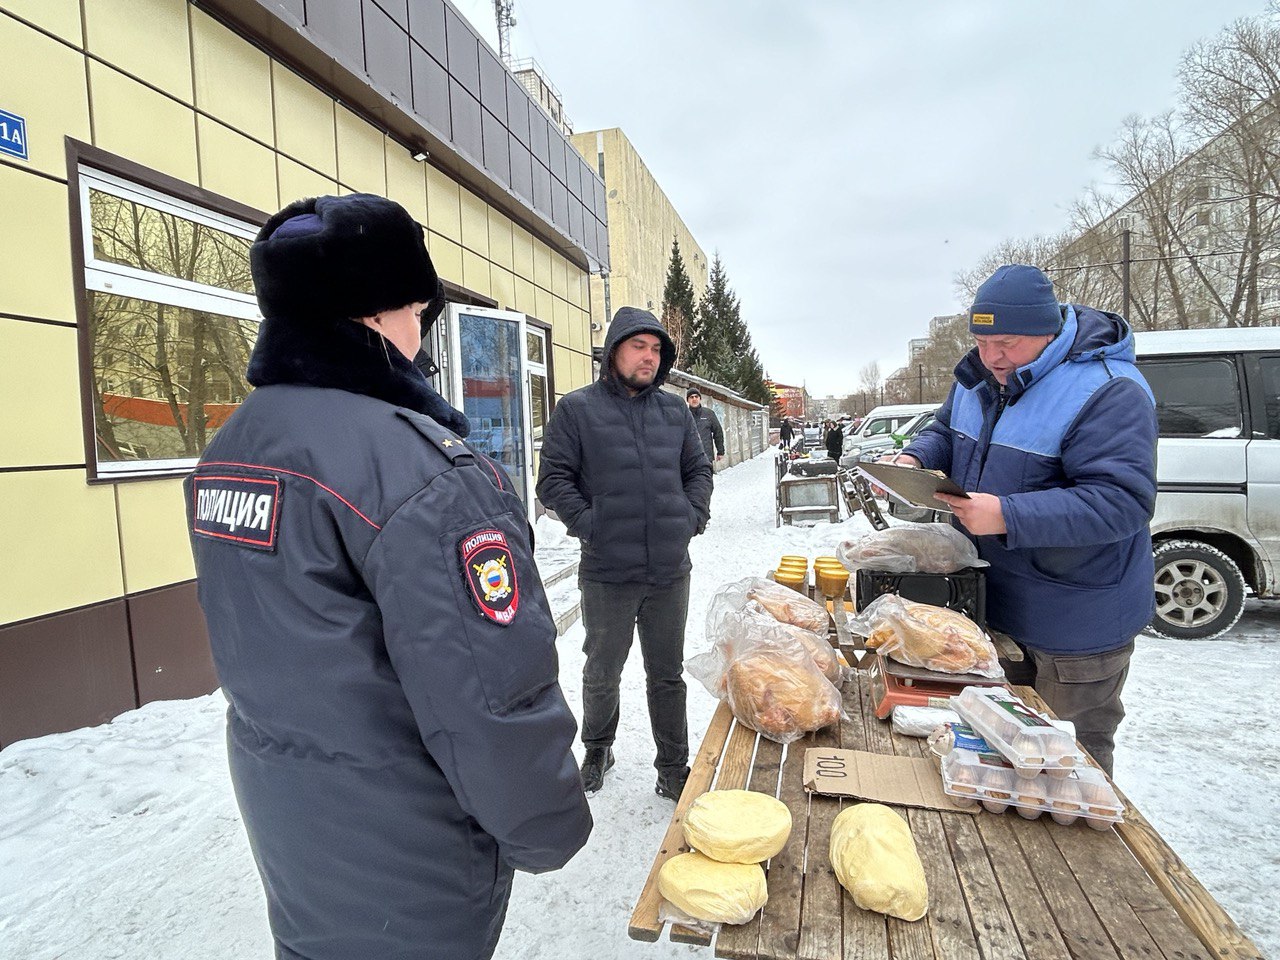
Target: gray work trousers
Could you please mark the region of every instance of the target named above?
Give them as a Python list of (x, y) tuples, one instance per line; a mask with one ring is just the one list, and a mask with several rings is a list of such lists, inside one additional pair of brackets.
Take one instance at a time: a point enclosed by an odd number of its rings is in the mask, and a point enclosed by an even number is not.
[(1113, 768), (1115, 734), (1125, 714), (1121, 696), (1134, 646), (1133, 640), (1128, 645), (1112, 651), (1082, 656), (1068, 656), (1049, 654), (1020, 645), (1026, 657), (1022, 662), (1000, 660), (1009, 681), (1014, 684), (1032, 686), (1060, 719), (1068, 720), (1075, 724), (1078, 741), (1110, 776)]
[(614, 742), (619, 719), (621, 675), (637, 628), (645, 670), (649, 716), (657, 752), (655, 767), (663, 774), (682, 772), (688, 763), (686, 687), (683, 677), (684, 641), (690, 583), (688, 575), (670, 584), (608, 583), (580, 579), (583, 619), (586, 635), (584, 649), (582, 741), (586, 747), (610, 747)]

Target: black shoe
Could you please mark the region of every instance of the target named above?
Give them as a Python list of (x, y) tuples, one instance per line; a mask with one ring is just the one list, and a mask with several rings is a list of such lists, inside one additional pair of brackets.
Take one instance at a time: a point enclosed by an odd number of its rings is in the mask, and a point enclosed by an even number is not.
[(690, 774), (689, 768), (685, 767), (680, 770), (668, 773), (659, 773), (655, 789), (657, 795), (678, 803)]
[(590, 795), (599, 791), (603, 784), (604, 773), (613, 767), (615, 763), (615, 758), (611, 748), (589, 747), (586, 752), (581, 769), (581, 776), (584, 793)]

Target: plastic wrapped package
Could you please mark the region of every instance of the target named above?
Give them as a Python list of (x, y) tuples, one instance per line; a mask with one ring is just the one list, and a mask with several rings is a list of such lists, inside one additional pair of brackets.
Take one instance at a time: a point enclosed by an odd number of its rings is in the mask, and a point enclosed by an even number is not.
[(957, 723), (960, 718), (952, 711), (943, 707), (915, 706), (899, 704), (894, 707), (892, 713), (892, 729), (894, 733), (919, 738), (929, 737), (937, 729), (950, 723)]
[(927, 523), (891, 528), (862, 535), (842, 542), (836, 550), (838, 559), (850, 570), (861, 568), (878, 571), (902, 573), (914, 572), (948, 574), (967, 568), (988, 566), (987, 562), (980, 559), (974, 543), (949, 524)]
[(891, 593), (879, 597), (848, 622), (850, 631), (866, 638), (866, 646), (906, 665), (953, 674), (969, 673), (993, 679), (1003, 678), (1004, 673), (998, 662), (998, 654), (992, 642), (976, 624), (957, 611), (904, 599)]
[(777, 621), (791, 624), (824, 637), (828, 633), (829, 615), (824, 606), (781, 584), (761, 578), (746, 578), (723, 587), (713, 596), (708, 613), (708, 635), (715, 635), (714, 622), (728, 610), (741, 611), (749, 601), (756, 601), (761, 608)]
[(941, 758), (943, 791), (967, 804), (979, 800), (991, 813), (1002, 813), (1011, 805), (1025, 819), (1034, 819), (1047, 811), (1058, 824), (1069, 825), (1082, 817), (1094, 829), (1103, 830), (1122, 820), (1123, 806), (1101, 770), (1091, 766), (1068, 772), (1065, 778), (1052, 777), (1043, 771), (1030, 778), (1016, 775), (1013, 767), (1005, 758), (993, 753), (979, 753), (958, 747)]
[[(713, 598), (711, 613), (708, 618), (707, 634), (714, 642), (714, 648), (724, 660), (723, 670), (737, 652), (761, 644), (780, 644), (785, 647), (796, 643), (806, 651), (816, 667), (832, 684), (840, 685), (846, 677), (846, 669), (842, 664), (836, 650), (826, 638), (791, 624), (777, 621), (755, 600), (747, 600), (738, 607), (728, 604), (717, 604)], [(723, 691), (713, 691), (713, 695), (723, 697)]]
[(1055, 725), (1022, 702), (1020, 698), (1005, 689), (996, 687), (966, 687), (952, 701), (954, 708), (967, 723), (1003, 756), (1009, 760), (1020, 776), (1032, 778), (1041, 770), (1049, 770), (1053, 775), (1066, 776), (1081, 760), (1073, 735)]
[(742, 924), (751, 919), (767, 901), (767, 888), (764, 870), (757, 864), (726, 863), (712, 859), (700, 853), (692, 852), (678, 855), (666, 861), (658, 871), (658, 888), (661, 895), (686, 915), (698, 920), (715, 923)]
[(909, 921), (919, 920), (927, 913), (928, 891), (925, 875), (907, 822), (898, 814), (884, 805), (873, 803), (860, 803), (844, 809), (836, 818), (831, 829), (829, 852), (831, 863), (839, 881), (859, 907)]
[(714, 790), (703, 794), (693, 801), (683, 819), (683, 829), (686, 842), (697, 851), (715, 860), (737, 863), (761, 863), (776, 855), (786, 843), (792, 828), (791, 813), (784, 803), (769, 795), (748, 790)]
[[(780, 743), (790, 743), (841, 718), (840, 692), (816, 665), (814, 649), (799, 638), (794, 627), (779, 623), (754, 609), (755, 603), (747, 603), (742, 610), (726, 609), (709, 619), (712, 650), (686, 660), (685, 667), (715, 698), (726, 699), (739, 722)], [(837, 658), (834, 669), (841, 669)]]

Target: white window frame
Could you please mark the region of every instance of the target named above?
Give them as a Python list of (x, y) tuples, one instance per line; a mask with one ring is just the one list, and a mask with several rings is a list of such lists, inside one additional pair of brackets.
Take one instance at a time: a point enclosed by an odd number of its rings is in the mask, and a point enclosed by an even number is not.
[[(526, 388), (528, 392), (527, 415), (529, 433), (532, 450), (538, 453), (542, 448), (544, 440), (532, 436), (532, 376), (537, 375), (542, 377), (546, 387), (546, 395), (544, 405), (544, 417), (549, 420), (551, 403), (553, 395), (552, 386), (546, 359), (550, 356), (551, 344), (550, 330), (525, 321), (524, 325), (526, 334), (526, 355), (525, 359), (526, 375)], [(527, 335), (532, 335), (540, 339), (543, 345), (543, 362), (535, 361), (527, 356)]]
[[(183, 200), (89, 166), (78, 167), (85, 290), (104, 293), (259, 322), (262, 318), (254, 295), (147, 272), (137, 268), (97, 259), (93, 247), (93, 228), (90, 189), (133, 202), (252, 241), (260, 229), (253, 224), (223, 215)], [(95, 443), (91, 448), (97, 477), (118, 478), (145, 475), (183, 474), (193, 469), (198, 461), (197, 457), (113, 462), (98, 460)]]

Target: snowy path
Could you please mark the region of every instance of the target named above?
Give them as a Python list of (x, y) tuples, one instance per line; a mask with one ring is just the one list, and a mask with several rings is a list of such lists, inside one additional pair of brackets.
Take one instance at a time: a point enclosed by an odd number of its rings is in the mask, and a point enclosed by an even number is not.
[[(227, 779), (223, 729), (224, 701), (218, 693), (198, 700), (152, 704), (103, 726), (16, 744), (0, 755), (0, 959), (99, 960), (120, 957), (166, 960), (266, 959), (272, 955), (262, 896)], [(1271, 717), (1259, 704), (1280, 702), (1280, 604), (1254, 604), (1229, 639), (1199, 645), (1141, 638), (1127, 689), (1129, 717), (1121, 728), (1116, 763), (1119, 783), (1265, 952), (1280, 957), (1280, 752)], [(589, 845), (563, 872), (536, 877), (519, 875), (498, 956), (501, 960), (711, 957), (705, 949), (667, 943), (641, 944), (626, 939), (626, 922), (673, 807), (653, 794), (652, 752), (639, 655), (634, 653), (625, 671), (617, 766), (591, 804), (597, 824)], [(703, 650), (703, 614), (712, 591), (724, 582), (759, 573), (784, 552), (828, 553), (842, 537), (865, 529), (860, 520), (808, 528), (773, 528), (771, 462), (768, 455), (717, 475), (712, 526), (691, 548), (695, 565), (687, 650)], [(580, 703), (581, 625), (560, 640), (563, 687), (575, 710)], [(691, 740), (696, 747), (715, 704), (691, 681), (689, 699)], [(1232, 702), (1232, 682), (1247, 675), (1258, 701)]]

